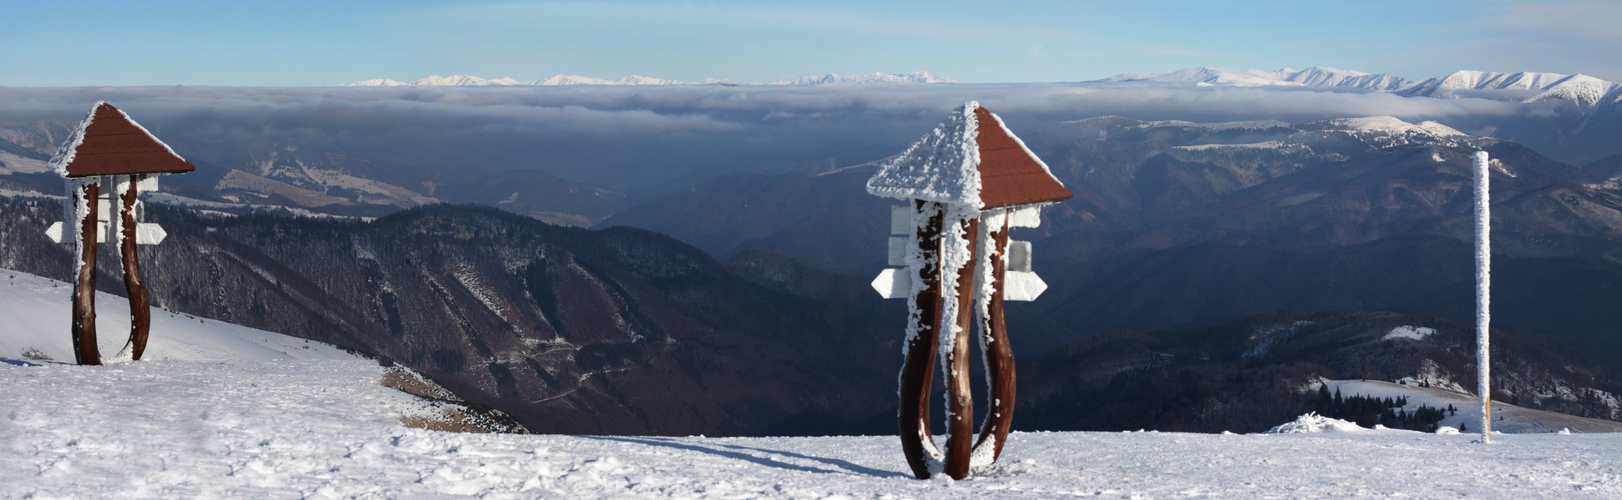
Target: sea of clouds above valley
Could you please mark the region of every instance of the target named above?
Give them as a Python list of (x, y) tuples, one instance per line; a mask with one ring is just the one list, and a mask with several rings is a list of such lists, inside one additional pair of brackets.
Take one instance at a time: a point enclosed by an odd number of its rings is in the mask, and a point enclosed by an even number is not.
[[(668, 179), (701, 171), (772, 170), (761, 165), (795, 164), (838, 155), (840, 164), (863, 163), (896, 153), (937, 124), (949, 109), (975, 99), (1029, 137), (1044, 133), (1066, 134), (1064, 121), (1109, 115), (1141, 119), (1210, 122), (1253, 120), (1309, 121), (1350, 116), (1394, 116), (1408, 121), (1435, 120), (1469, 132), (1514, 117), (1548, 114), (1548, 105), (1476, 99), (1406, 98), (1384, 93), (1151, 84), (1053, 83), (1047, 84), (860, 85), (793, 87), (699, 85), (633, 86), (360, 88), (166, 87), (0, 88), (0, 128), (42, 123), (72, 126), (97, 99), (115, 103), (181, 150), (199, 151), (197, 159), (222, 164), (242, 161), (229, 156), (255, 147), (310, 147), (362, 157), (393, 156), (429, 170), (469, 165), (491, 168), (540, 168), (576, 181), (633, 190), (640, 185), (619, 180), (649, 172), (651, 179)], [(602, 170), (609, 164), (639, 165), (631, 170)]]

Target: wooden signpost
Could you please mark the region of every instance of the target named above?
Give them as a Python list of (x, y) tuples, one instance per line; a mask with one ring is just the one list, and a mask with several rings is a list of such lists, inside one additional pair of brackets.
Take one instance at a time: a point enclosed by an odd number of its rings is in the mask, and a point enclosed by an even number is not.
[[(954, 111), (942, 124), (880, 170), (866, 185), (870, 194), (906, 200), (910, 203), (892, 209), (889, 265), (872, 284), (885, 298), (908, 298), (910, 314), (900, 386), (899, 430), (903, 451), (915, 476), (923, 480), (943, 472), (955, 479), (968, 478), (972, 466), (993, 464), (1000, 455), (1010, 427), (1015, 399), (1014, 365), (1003, 312), (1004, 300), (1032, 301), (1047, 287), (1030, 269), (1030, 243), (1009, 240), (1010, 228), (1038, 226), (1040, 207), (1073, 196), (997, 116), (972, 101)], [(969, 332), (976, 323), (989, 379), (989, 412), (976, 439), (973, 427), (973, 402), (969, 385)], [(935, 444), (929, 425), (929, 390), (937, 357), (947, 386), (947, 439), (944, 454)]]
[(72, 334), (76, 360), (80, 365), (100, 365), (103, 361), (97, 344), (94, 306), (97, 243), (112, 242), (120, 253), (131, 313), (130, 337), (123, 352), (115, 357), (139, 360), (146, 346), (150, 323), (149, 299), (139, 268), (136, 245), (160, 243), (167, 234), (158, 225), (140, 223), (144, 208), (138, 197), (139, 189), (156, 190), (158, 175), (190, 172), (196, 168), (125, 114), (106, 102), (97, 102), (85, 119), (48, 164), (66, 180), (65, 222), (54, 224), (46, 232), (57, 243), (75, 243), (76, 267), (72, 313)]

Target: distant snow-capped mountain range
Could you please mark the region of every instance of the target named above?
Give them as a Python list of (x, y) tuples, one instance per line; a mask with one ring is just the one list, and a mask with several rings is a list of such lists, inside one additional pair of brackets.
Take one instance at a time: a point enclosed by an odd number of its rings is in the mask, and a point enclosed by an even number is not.
[(1105, 83), (1154, 82), (1169, 83), (1191, 83), (1201, 86), (1292, 86), (1319, 89), (1357, 89), (1393, 93), (1407, 97), (1430, 97), (1441, 98), (1478, 97), (1529, 102), (1557, 99), (1569, 101), (1582, 110), (1591, 110), (1601, 105), (1622, 103), (1622, 85), (1581, 74), (1570, 75), (1532, 72), (1504, 73), (1468, 70), (1422, 80), (1412, 80), (1387, 74), (1377, 74), (1323, 67), (1313, 67), (1303, 70), (1283, 69), (1275, 71), (1248, 70), (1242, 71), (1221, 67), (1200, 67), (1159, 74), (1126, 73), (1095, 81)]
[[(549, 78), (529, 81), (520, 81), (507, 77), (496, 79), (486, 79), (474, 76), (454, 75), (449, 77), (433, 76), (408, 82), (402, 82), (389, 79), (375, 79), (335, 85), (341, 87), (443, 86), (548, 86), (571, 85), (679, 85), (734, 84), (728, 80), (707, 79), (703, 81), (693, 82), (639, 76), (634, 75), (614, 80), (560, 74)], [(845, 84), (889, 83), (957, 83), (954, 79), (934, 75), (925, 71), (919, 71), (906, 74), (886, 74), (877, 72), (866, 75), (840, 75), (832, 73), (821, 76), (809, 76), (796, 79), (768, 83), (762, 85), (797, 86)]]

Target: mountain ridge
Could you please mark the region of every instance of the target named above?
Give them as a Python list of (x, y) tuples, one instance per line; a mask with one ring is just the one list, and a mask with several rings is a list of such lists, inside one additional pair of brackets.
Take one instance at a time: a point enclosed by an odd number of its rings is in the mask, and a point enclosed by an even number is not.
[(887, 74), (882, 72), (860, 75), (841, 75), (834, 73), (818, 76), (806, 76), (791, 80), (783, 80), (766, 83), (737, 84), (728, 80), (708, 79), (701, 81), (685, 81), (632, 75), (612, 80), (585, 76), (560, 74), (544, 79), (522, 81), (507, 77), (491, 79), (465, 75), (454, 75), (447, 77), (435, 75), (408, 82), (404, 82), (383, 78), (333, 85), (333, 87), (397, 87), (404, 86), (427, 87), (540, 86), (595, 85), (651, 85), (656, 86), (679, 85), (757, 85), (790, 86), (841, 85), (877, 83), (921, 83), (925, 84), (958, 83), (952, 78), (935, 75), (925, 71), (915, 71), (910, 73)]
[(1091, 81), (1095, 83), (1125, 83), (1146, 82), (1169, 83), (1192, 83), (1199, 86), (1229, 86), (1244, 87), (1277, 86), (1323, 89), (1357, 89), (1393, 93), (1407, 97), (1457, 98), (1478, 96), (1463, 94), (1469, 91), (1538, 91), (1536, 95), (1524, 96), (1511, 95), (1486, 97), (1521, 102), (1534, 102), (1555, 99), (1569, 99), (1585, 112), (1601, 105), (1614, 103), (1617, 99), (1609, 99), (1622, 85), (1586, 75), (1533, 72), (1506, 73), (1474, 70), (1461, 70), (1446, 75), (1415, 80), (1388, 74), (1372, 74), (1360, 71), (1315, 66), (1299, 71), (1287, 68), (1274, 71), (1250, 70), (1241, 71), (1224, 67), (1206, 66), (1156, 74), (1126, 73)]

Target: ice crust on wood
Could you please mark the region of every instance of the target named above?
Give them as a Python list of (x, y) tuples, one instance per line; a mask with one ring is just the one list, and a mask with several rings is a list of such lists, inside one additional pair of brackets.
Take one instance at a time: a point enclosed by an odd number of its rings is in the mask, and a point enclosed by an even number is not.
[[(930, 285), (923, 280), (922, 272), (939, 264), (940, 255), (926, 255), (919, 245), (919, 235), (928, 224), (929, 219), (939, 214), (942, 208), (939, 204), (925, 203), (920, 207), (910, 204), (896, 209), (905, 209), (907, 224), (906, 233), (909, 243), (906, 255), (907, 267), (902, 269), (906, 274), (908, 318), (905, 337), (902, 343), (903, 360), (910, 356), (912, 343), (921, 335), (933, 334), (927, 321), (920, 325), (923, 314), (917, 301), (918, 297)], [(927, 470), (932, 475), (939, 475), (944, 469), (944, 457), (931, 436), (921, 432), (919, 439), (922, 443)], [(906, 372), (904, 367), (897, 375), (898, 398)], [(892, 226), (899, 222), (901, 210), (892, 209)], [(926, 419), (919, 427), (920, 431), (928, 427)], [(927, 419), (929, 414), (925, 411), (919, 418)]]
[(1484, 151), (1477, 151), (1474, 156), (1475, 187), (1474, 185), (1476, 239), (1475, 243), (1477, 323), (1478, 341), (1477, 363), (1478, 367), (1478, 392), (1482, 414), (1482, 418), (1478, 428), (1482, 432), (1483, 440), (1490, 442), (1491, 419), (1490, 414), (1490, 364), (1489, 337), (1490, 315), (1490, 231), (1489, 154)]
[(48, 168), (64, 177), (68, 176), (67, 165), (73, 161), (76, 156), (77, 150), (84, 140), (85, 132), (93, 122), (98, 108), (106, 101), (97, 101), (91, 108), (87, 115), (64, 143), (58, 147), (57, 151), (48, 164)]
[(979, 103), (971, 101), (951, 113), (948, 119), (907, 149), (901, 156), (884, 166), (867, 184), (868, 193), (878, 196), (902, 199), (917, 199), (979, 208), (982, 204), (980, 198), (979, 152), (977, 142), (978, 126), (975, 110), (979, 108)]

